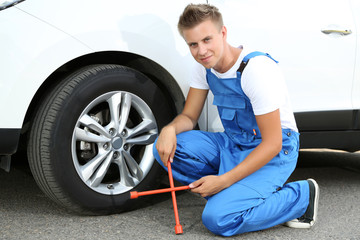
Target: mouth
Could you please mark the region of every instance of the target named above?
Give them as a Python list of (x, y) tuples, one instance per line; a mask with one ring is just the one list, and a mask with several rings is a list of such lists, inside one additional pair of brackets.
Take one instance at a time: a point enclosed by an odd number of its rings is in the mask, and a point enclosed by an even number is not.
[(206, 63), (210, 62), (210, 60), (212, 56), (208, 56), (206, 57), (200, 58), (201, 62)]

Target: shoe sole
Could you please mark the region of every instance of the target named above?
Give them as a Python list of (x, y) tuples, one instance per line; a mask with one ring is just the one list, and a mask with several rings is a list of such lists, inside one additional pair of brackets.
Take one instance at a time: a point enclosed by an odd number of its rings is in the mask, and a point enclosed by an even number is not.
[(314, 202), (314, 211), (313, 220), (309, 223), (299, 222), (298, 219), (295, 219), (287, 222), (283, 224), (283, 225), (288, 227), (302, 229), (306, 229), (310, 228), (315, 225), (317, 218), (318, 207), (319, 199), (319, 195), (320, 191), (319, 187), (317, 183), (314, 179), (306, 179), (314, 184), (315, 191)]

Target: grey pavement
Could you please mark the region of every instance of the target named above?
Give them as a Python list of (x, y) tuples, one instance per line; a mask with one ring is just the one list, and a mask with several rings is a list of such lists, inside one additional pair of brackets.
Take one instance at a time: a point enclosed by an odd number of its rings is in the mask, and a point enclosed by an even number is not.
[[(185, 234), (175, 235), (174, 230), (175, 222), (170, 194), (153, 195), (152, 204), (142, 209), (124, 213), (106, 216), (81, 216), (70, 213), (53, 203), (39, 190), (26, 166), (16, 164), (9, 173), (0, 170), (0, 239), (188, 239), (225, 239), (214, 235), (201, 224), (201, 213), (206, 201), (198, 195), (188, 192), (177, 195), (180, 220)], [(306, 179), (310, 177), (317, 180), (321, 189), (319, 215), (319, 219), (316, 225), (310, 229), (293, 229), (282, 226), (278, 226), (265, 230), (231, 237), (226, 239), (329, 239), (360, 239), (360, 205), (358, 199), (360, 199), (360, 155), (338, 152), (301, 152), (301, 163), (289, 179), (294, 180)]]

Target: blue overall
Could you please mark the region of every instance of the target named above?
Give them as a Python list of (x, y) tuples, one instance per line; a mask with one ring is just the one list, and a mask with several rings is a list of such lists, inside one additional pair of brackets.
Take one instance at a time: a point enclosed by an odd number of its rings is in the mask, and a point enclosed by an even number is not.
[[(296, 166), (299, 144), (299, 134), (289, 129), (282, 129), (283, 140), (282, 151), (263, 167), (254, 173), (216, 194), (207, 198), (207, 203), (204, 209), (202, 217), (203, 224), (213, 233), (224, 236), (230, 236), (246, 232), (262, 230), (302, 216), (306, 210), (309, 202), (309, 187), (307, 181), (301, 181), (284, 184)], [(225, 131), (214, 133), (195, 130), (181, 133), (177, 137), (177, 147), (172, 167), (174, 179), (187, 185), (207, 175), (221, 175), (231, 170), (245, 159), (252, 150), (260, 144), (261, 136), (250, 101), (241, 88), (241, 73), (237, 71), (237, 78), (219, 79), (207, 68), (207, 80), (210, 88), (214, 95), (214, 105), (216, 105)], [(271, 56), (260, 52), (255, 52), (245, 56), (244, 61), (259, 55)], [(155, 147), (154, 155), (158, 162), (166, 169), (162, 163)]]

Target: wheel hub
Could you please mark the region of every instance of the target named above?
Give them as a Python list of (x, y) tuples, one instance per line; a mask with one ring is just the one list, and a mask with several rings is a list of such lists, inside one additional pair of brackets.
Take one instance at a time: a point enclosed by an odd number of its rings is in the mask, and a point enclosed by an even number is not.
[(122, 138), (118, 137), (115, 137), (112, 141), (112, 147), (115, 149), (120, 149), (122, 146), (123, 142)]

